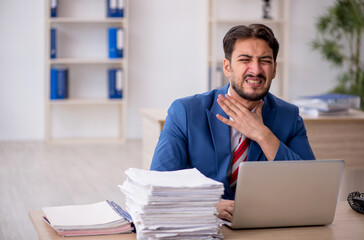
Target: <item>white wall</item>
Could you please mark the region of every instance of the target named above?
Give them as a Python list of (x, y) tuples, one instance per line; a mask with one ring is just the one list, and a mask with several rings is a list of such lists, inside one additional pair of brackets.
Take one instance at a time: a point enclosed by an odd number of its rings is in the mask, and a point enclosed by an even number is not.
[(186, 0), (130, 0), (130, 22), (129, 26), (130, 38), (129, 86), (128, 127), (128, 136), (132, 138), (141, 137), (141, 127), (142, 123), (139, 111), (140, 108), (167, 108), (174, 99), (198, 93), (203, 91), (207, 77), (207, 64), (206, 60), (207, 52), (207, 27), (206, 23), (207, 9), (206, 1)]
[(334, 0), (291, 0), (290, 7), (290, 34), (289, 56), (290, 62), (289, 81), (289, 99), (294, 99), (300, 96), (324, 93), (332, 89), (337, 84), (336, 77), (338, 69), (331, 66), (321, 57), (318, 51), (313, 51), (311, 47), (310, 42), (316, 37), (315, 23), (319, 17), (325, 13), (327, 7), (333, 5)]
[[(130, 41), (128, 125), (127, 136), (131, 138), (141, 138), (141, 117), (138, 111), (142, 108), (165, 108), (169, 106), (173, 99), (204, 91), (207, 74), (206, 67), (207, 17), (206, 0), (130, 0)], [(44, 133), (44, 58), (44, 0), (0, 0), (0, 140), (42, 140)], [(335, 0), (291, 0), (290, 47), (290, 99), (298, 96), (325, 92), (333, 87), (336, 83), (335, 76), (336, 72), (323, 61), (318, 53), (310, 50), (309, 42), (315, 36), (314, 23), (316, 19)]]
[(30, 1), (22, 0), (0, 0), (0, 140), (38, 140), (43, 139), (44, 113), (44, 93), (43, 89), (44, 73), (44, 52), (43, 48), (44, 42), (44, 9), (43, 0), (34, 0)]

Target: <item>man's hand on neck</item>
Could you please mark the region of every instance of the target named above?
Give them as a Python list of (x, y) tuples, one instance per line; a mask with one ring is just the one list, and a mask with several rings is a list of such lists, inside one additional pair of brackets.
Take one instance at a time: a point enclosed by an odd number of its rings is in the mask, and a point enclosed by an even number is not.
[[(258, 143), (259, 144), (267, 159), (271, 161), (274, 160), (279, 147), (280, 143), (279, 139), (273, 134), (269, 128), (264, 125), (262, 115), (263, 101), (258, 101), (258, 105), (252, 105), (252, 110), (256, 106), (255, 112), (251, 112), (251, 110), (243, 104), (234, 99), (233, 96), (226, 94), (225, 97), (219, 94), (217, 102), (223, 110), (232, 120), (226, 118), (218, 114), (216, 116), (219, 120), (240, 132), (244, 136)], [(250, 102), (255, 104), (257, 102)]]

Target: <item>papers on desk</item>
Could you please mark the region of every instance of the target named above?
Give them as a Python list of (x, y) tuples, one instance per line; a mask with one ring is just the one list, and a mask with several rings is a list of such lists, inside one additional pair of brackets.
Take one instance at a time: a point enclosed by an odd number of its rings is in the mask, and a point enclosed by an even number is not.
[(303, 97), (293, 102), (300, 108), (300, 113), (313, 116), (324, 116), (339, 115), (343, 115), (348, 114), (350, 108), (360, 108), (360, 97), (355, 95), (335, 94), (324, 94), (320, 95), (310, 96)]
[(115, 203), (111, 201), (103, 201), (97, 203), (86, 205), (74, 205), (54, 207), (46, 207), (42, 208), (44, 215), (45, 213), (44, 219), (59, 235), (64, 236), (100, 235), (105, 234), (130, 233), (134, 229), (132, 225), (130, 216)]
[(126, 171), (127, 179), (120, 188), (122, 192), (126, 195), (126, 207), (133, 219), (137, 232), (137, 239), (222, 239), (220, 221), (217, 217), (216, 205), (224, 191), (223, 184), (206, 177), (196, 169), (191, 169), (165, 172), (149, 171), (132, 168)]

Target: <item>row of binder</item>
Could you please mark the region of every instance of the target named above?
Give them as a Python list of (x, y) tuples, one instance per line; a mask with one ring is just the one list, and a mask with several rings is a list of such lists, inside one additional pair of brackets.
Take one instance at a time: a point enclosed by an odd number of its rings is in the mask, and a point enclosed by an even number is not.
[(107, 17), (124, 17), (125, 0), (107, 0)]
[[(106, 10), (107, 8), (106, 15), (108, 17), (117, 17), (121, 18), (124, 17), (125, 0), (106, 0)], [(50, 16), (53, 18), (57, 17), (58, 13), (58, 0), (50, 0)]]
[[(109, 58), (113, 59), (118, 58), (123, 58), (124, 52), (124, 32), (123, 28), (119, 27), (112, 27), (108, 29), (108, 54)], [(57, 29), (55, 28), (51, 28), (50, 33), (50, 58), (53, 59), (57, 58)]]
[[(67, 68), (58, 68), (52, 67), (50, 73), (51, 76), (50, 81), (50, 100), (64, 99), (68, 99), (69, 71)], [(111, 99), (121, 99), (123, 96), (123, 70), (120, 68), (113, 68), (108, 70), (108, 97)]]

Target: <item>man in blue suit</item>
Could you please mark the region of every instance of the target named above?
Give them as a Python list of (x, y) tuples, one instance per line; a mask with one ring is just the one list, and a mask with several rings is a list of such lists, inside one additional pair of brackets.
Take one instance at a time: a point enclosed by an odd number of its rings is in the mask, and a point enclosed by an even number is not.
[(225, 58), (223, 64), (224, 73), (230, 82), (220, 89), (216, 89), (209, 92), (180, 99), (174, 101), (168, 111), (168, 115), (155, 150), (150, 170), (169, 171), (190, 168), (196, 168), (206, 176), (223, 183), (225, 188), (223, 199), (217, 205), (218, 212), (220, 217), (231, 221), (234, 202), (234, 192), (231, 186), (232, 166), (233, 156), (241, 138), (249, 140), (246, 161), (301, 160), (311, 160), (315, 158), (308, 141), (304, 124), (297, 107), (282, 100), (269, 93), (270, 85), (276, 74), (277, 64), (276, 60), (279, 48), (279, 44), (270, 28), (261, 24), (253, 24), (249, 26), (240, 25), (230, 29), (224, 38), (223, 43)]

